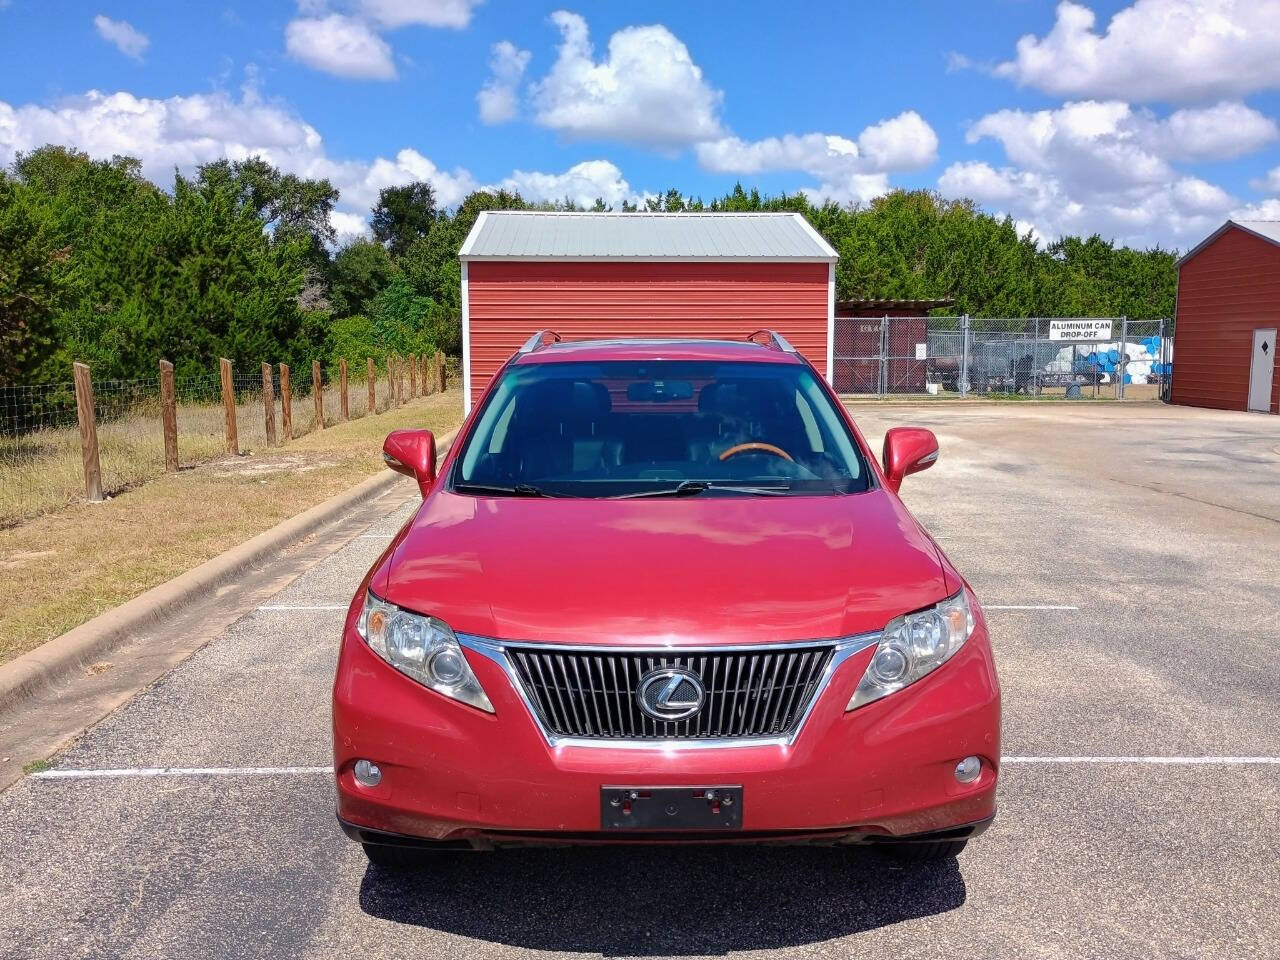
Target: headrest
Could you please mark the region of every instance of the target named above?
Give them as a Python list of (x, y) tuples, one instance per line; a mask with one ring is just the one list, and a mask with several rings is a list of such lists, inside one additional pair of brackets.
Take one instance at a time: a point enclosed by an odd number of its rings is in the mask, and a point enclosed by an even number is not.
[(594, 418), (608, 413), (612, 406), (608, 391), (601, 383), (564, 379), (550, 379), (530, 385), (520, 396), (518, 410), (522, 420), (526, 422), (539, 419), (551, 421)]

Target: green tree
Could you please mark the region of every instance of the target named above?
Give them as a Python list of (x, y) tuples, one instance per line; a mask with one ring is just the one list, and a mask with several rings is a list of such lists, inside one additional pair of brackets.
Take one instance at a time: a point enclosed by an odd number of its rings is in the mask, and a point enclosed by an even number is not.
[(363, 312), (372, 298), (388, 285), (395, 274), (395, 268), (385, 247), (372, 241), (361, 239), (351, 243), (335, 254), (329, 273), (329, 298), (334, 316), (345, 317)]
[(403, 276), (398, 275), (369, 303), (369, 319), (374, 344), (382, 350), (399, 354), (420, 353), (434, 350), (436, 346), (432, 333), (432, 310), (434, 303), (430, 298), (419, 295)]
[(441, 214), (437, 209), (434, 188), (427, 181), (419, 181), (410, 184), (385, 188), (380, 192), (379, 199), (372, 212), (371, 227), (375, 240), (387, 246), (394, 258), (402, 255), (414, 241), (427, 235)]
[(328, 262), (327, 248), (337, 239), (329, 218), (340, 193), (327, 179), (308, 179), (281, 172), (257, 155), (241, 161), (220, 160), (202, 165), (196, 171), (195, 183), (202, 192), (225, 191), (261, 220), (276, 242), (303, 244), (308, 260), (319, 267)]
[(29, 188), (8, 178), (0, 171), (0, 388), (23, 382), (55, 353), (57, 329), (55, 318), (62, 292), (58, 268), (68, 253), (58, 245), (53, 230), (41, 211), (30, 203)]
[(300, 236), (270, 235), (260, 213), (231, 185), (196, 184), (178, 176), (172, 194), (166, 194), (142, 178), (138, 162), (127, 157), (95, 162), (82, 153), (50, 146), (18, 158), (13, 170), (64, 258), (53, 267), (60, 292), (55, 320), (56, 349), (31, 376), (64, 381), (73, 358), (91, 363), (98, 378), (154, 377), (157, 359), (164, 356), (185, 372), (207, 373), (219, 353), (242, 362), (305, 359), (315, 346), (316, 323), (298, 309), (308, 241)]

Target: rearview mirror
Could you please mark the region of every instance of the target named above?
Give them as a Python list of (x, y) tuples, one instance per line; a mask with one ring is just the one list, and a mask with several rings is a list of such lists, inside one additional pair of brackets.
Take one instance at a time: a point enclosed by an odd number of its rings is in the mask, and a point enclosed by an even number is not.
[(430, 430), (403, 429), (390, 432), (383, 443), (383, 460), (389, 468), (396, 472), (415, 478), (423, 495), (427, 494), (436, 477), (436, 453), (434, 436)]
[(693, 395), (692, 383), (688, 381), (655, 380), (633, 382), (627, 386), (627, 399), (632, 402), (653, 403), (661, 403), (691, 399)]
[(882, 456), (886, 483), (894, 492), (898, 491), (905, 476), (927, 469), (937, 461), (939, 449), (935, 435), (928, 429), (909, 427), (897, 427), (889, 430), (885, 436)]

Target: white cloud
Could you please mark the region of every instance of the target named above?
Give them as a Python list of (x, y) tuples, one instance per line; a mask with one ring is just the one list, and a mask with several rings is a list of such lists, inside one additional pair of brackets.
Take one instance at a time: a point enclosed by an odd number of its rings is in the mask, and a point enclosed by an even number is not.
[(364, 211), (369, 210), (377, 200), (379, 192), (387, 187), (425, 180), (430, 182), (435, 190), (437, 201), (441, 206), (454, 206), (481, 185), (468, 171), (459, 167), (447, 172), (438, 167), (428, 158), (413, 148), (404, 148), (397, 152), (394, 160), (379, 157), (370, 163), (355, 161), (337, 163), (323, 159), (313, 164), (311, 176), (326, 176), (342, 191), (342, 206)]
[(842, 136), (817, 133), (766, 138), (758, 141), (745, 141), (737, 137), (725, 137), (697, 144), (695, 150), (701, 166), (714, 172), (748, 174), (776, 171), (798, 170), (820, 179), (820, 186), (802, 191), (816, 200), (831, 199), (841, 202), (865, 202), (890, 190), (888, 174), (895, 171), (921, 169), (937, 159), (938, 138), (932, 128), (914, 111), (907, 112), (865, 128), (855, 141)]
[(238, 160), (258, 151), (292, 167), (300, 166), (322, 153), (320, 133), (287, 110), (261, 101), (253, 93), (238, 101), (220, 93), (153, 99), (122, 92), (111, 94), (93, 91), (66, 99), (51, 107), (28, 104), (15, 107), (0, 100), (0, 162), (9, 163), (17, 151), (29, 151), (50, 142), (76, 147), (98, 158), (124, 153), (141, 159), (145, 175), (160, 184), (170, 183), (174, 167), (190, 172), (196, 165), (225, 156)]
[(393, 29), (409, 25), (421, 25), (434, 27), (463, 28), (469, 24), (474, 8), (480, 5), (484, 0), (356, 0), (353, 6), (362, 14), (386, 29)]
[(868, 127), (858, 136), (858, 145), (873, 168), (877, 170), (909, 170), (923, 168), (933, 163), (937, 157), (938, 138), (929, 124), (914, 111), (906, 111), (898, 116)]
[(490, 62), (491, 76), (476, 96), (481, 120), (487, 124), (502, 124), (514, 118), (518, 108), (517, 88), (531, 58), (530, 51), (518, 49), (514, 44), (504, 40), (492, 45)]
[(1069, 101), (1059, 109), (1038, 111), (1002, 110), (980, 118), (965, 134), (970, 144), (989, 137), (1001, 143), (1009, 164), (999, 167), (980, 162), (953, 163), (941, 175), (938, 188), (950, 196), (967, 196), (1035, 226), (1037, 234), (1048, 239), (1067, 233), (1099, 234), (1132, 245), (1187, 245), (1218, 224), (1237, 201), (1223, 188), (1177, 168), (1180, 161), (1230, 159), (1256, 150), (1280, 137), (1275, 121), (1240, 103), (1225, 101), (1212, 106), (1182, 109), (1165, 118), (1122, 101)]
[(1252, 152), (1280, 137), (1280, 129), (1273, 120), (1240, 103), (1223, 102), (1211, 107), (1183, 109), (1162, 120), (1149, 110), (1117, 101), (1083, 101), (1064, 104), (1060, 109), (1035, 111), (1002, 110), (979, 119), (966, 133), (967, 142), (974, 143), (988, 136), (1001, 143), (1010, 162), (1032, 170), (1049, 172), (1071, 186), (1099, 190), (1169, 181), (1174, 175), (1172, 162), (1182, 160), (1228, 159)]
[(1272, 192), (1280, 194), (1280, 165), (1268, 171), (1264, 176), (1251, 181), (1251, 186), (1255, 189), (1261, 192)]
[(802, 170), (811, 174), (827, 175), (844, 172), (860, 164), (862, 155), (856, 143), (844, 137), (814, 133), (800, 135), (790, 134), (749, 142), (736, 137), (727, 137), (698, 144), (695, 149), (699, 161), (704, 168), (719, 173), (755, 173), (784, 170)]
[(1280, 220), (1280, 198), (1267, 198), (1255, 204), (1237, 208), (1231, 211), (1230, 218), (1240, 220)]
[(1043, 205), (1032, 201), (1031, 197), (1042, 193), (1043, 178), (1038, 175), (1008, 168), (998, 170), (984, 162), (971, 161), (954, 163), (947, 167), (939, 178), (939, 187), (942, 192), (955, 197), (967, 197), (1005, 210), (1019, 202), (1039, 207)]
[(250, 83), (239, 101), (222, 92), (154, 99), (123, 92), (108, 94), (92, 91), (48, 107), (31, 104), (15, 106), (0, 100), (0, 166), (7, 166), (17, 154), (52, 142), (75, 147), (101, 159), (120, 154), (139, 158), (145, 176), (168, 188), (175, 166), (189, 176), (200, 164), (223, 158), (239, 160), (258, 155), (284, 171), (311, 178), (328, 178), (342, 193), (331, 222), (341, 238), (366, 233), (368, 213), (383, 188), (419, 180), (431, 181), (441, 206), (453, 207), (474, 190), (503, 188), (520, 191), (527, 199), (554, 201), (568, 197), (585, 206), (602, 196), (609, 204), (640, 200), (614, 164), (600, 159), (580, 163), (561, 173), (517, 170), (494, 185), (485, 185), (464, 168), (443, 169), (417, 150), (405, 147), (390, 158), (380, 156), (370, 161), (332, 159), (318, 131), (284, 106), (262, 99)]
[(1049, 241), (1065, 234), (1089, 235), (1094, 233), (1137, 248), (1155, 244), (1187, 248), (1221, 223), (1234, 199), (1219, 187), (1194, 177), (1176, 177), (1168, 182), (1140, 183), (1103, 191), (1078, 191), (1051, 173), (1004, 167), (997, 169), (982, 161), (950, 164), (938, 180), (939, 191), (949, 196), (970, 198), (1018, 221), (1021, 230), (1031, 226), (1037, 237)]
[(318, 70), (344, 77), (363, 79), (391, 80), (397, 76), (390, 46), (362, 20), (335, 13), (316, 18), (302, 17), (293, 20), (285, 27), (286, 50), (296, 59)]
[(1113, 97), (1133, 101), (1191, 101), (1233, 97), (1280, 86), (1280, 0), (1140, 0), (1114, 14), (1104, 34), (1096, 31), (1097, 16), (1089, 7), (1067, 0), (1058, 5), (1055, 25), (1046, 36), (1025, 35), (1017, 42), (1015, 58), (996, 66), (995, 73), (1051, 94), (1078, 97)]
[(1241, 103), (1224, 101), (1212, 107), (1183, 109), (1172, 113), (1165, 124), (1170, 152), (1177, 156), (1193, 159), (1229, 159), (1256, 151), (1280, 137), (1280, 130), (1274, 120)]
[(865, 204), (878, 197), (889, 193), (893, 188), (887, 173), (854, 173), (834, 180), (821, 182), (817, 187), (803, 187), (799, 190), (816, 204), (832, 201), (842, 204), (856, 203)]
[(588, 207), (598, 198), (603, 198), (606, 203), (616, 207), (624, 200), (635, 202), (640, 198), (633, 192), (617, 166), (603, 159), (578, 163), (560, 175), (516, 170), (498, 185), (504, 189), (517, 191), (528, 200), (554, 202), (568, 198), (579, 206)]
[(1172, 186), (1172, 197), (1179, 210), (1189, 214), (1202, 213), (1216, 215), (1231, 205), (1233, 201), (1232, 196), (1219, 186), (1193, 176), (1179, 178)]
[(537, 122), (570, 137), (613, 139), (668, 149), (721, 136), (718, 112), (723, 94), (709, 85), (683, 42), (662, 25), (627, 27), (610, 36), (607, 58), (595, 62), (586, 22), (580, 15), (561, 10), (550, 16), (563, 35), (556, 62), (549, 73), (532, 87)]
[(140, 61), (150, 42), (149, 37), (138, 30), (125, 20), (118, 21), (101, 14), (94, 17), (94, 25), (99, 36), (116, 47), (122, 54)]
[(1101, 102), (1067, 103), (1059, 109), (1030, 112), (1008, 109), (986, 115), (969, 128), (965, 139), (971, 144), (989, 136), (1001, 143), (1008, 158), (1014, 163), (1036, 171), (1051, 172), (1072, 183), (1112, 186), (1157, 182), (1167, 179), (1171, 173), (1168, 163), (1135, 134), (1132, 111), (1128, 104), (1115, 101)]
[(362, 214), (340, 211), (332, 211), (330, 217), (330, 222), (336, 234), (336, 246), (343, 246), (357, 239), (368, 236), (371, 232), (367, 216)]

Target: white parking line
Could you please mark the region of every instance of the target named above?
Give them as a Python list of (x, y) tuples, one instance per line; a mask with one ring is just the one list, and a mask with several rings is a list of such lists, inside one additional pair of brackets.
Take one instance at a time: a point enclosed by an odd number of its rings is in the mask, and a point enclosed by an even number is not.
[(57, 769), (41, 771), (31, 774), (32, 779), (97, 779), (175, 777), (232, 777), (236, 776), (263, 777), (332, 774), (332, 766), (284, 766), (280, 767), (169, 767), (102, 769)]
[(348, 609), (348, 605), (265, 605), (257, 607), (257, 610), (262, 611), (344, 611)]
[(1079, 606), (1065, 605), (1002, 605), (982, 604), (983, 610), (1010, 610), (1033, 611), (1072, 611), (1079, 610)]
[[(30, 774), (31, 779), (60, 780), (183, 777), (203, 778), (226, 777), (274, 777), (332, 775), (332, 766), (279, 766), (275, 767), (166, 767), (99, 769), (51, 769)], [(1047, 764), (1058, 765), (1105, 764), (1157, 765), (1161, 766), (1194, 765), (1246, 766), (1251, 765), (1280, 766), (1280, 756), (1006, 756), (1001, 758), (1001, 764)]]
[(1280, 757), (1256, 756), (1007, 756), (1002, 759), (1002, 764), (1138, 764), (1161, 765), (1280, 765)]

